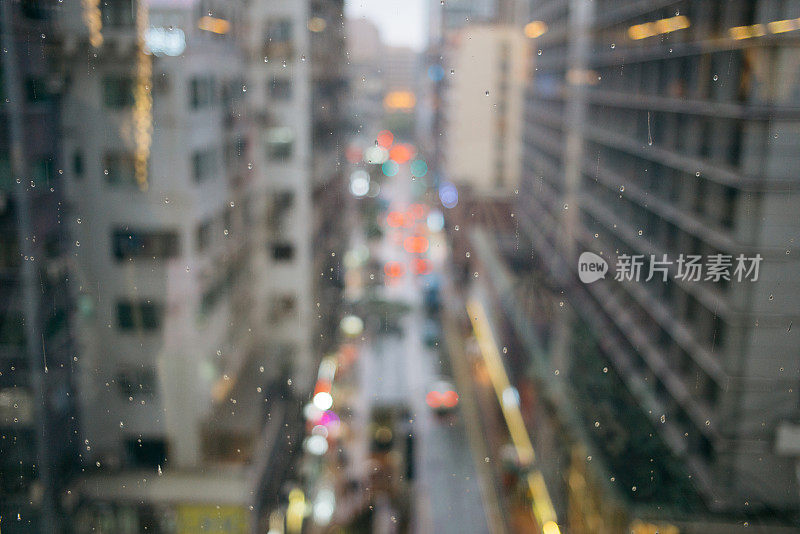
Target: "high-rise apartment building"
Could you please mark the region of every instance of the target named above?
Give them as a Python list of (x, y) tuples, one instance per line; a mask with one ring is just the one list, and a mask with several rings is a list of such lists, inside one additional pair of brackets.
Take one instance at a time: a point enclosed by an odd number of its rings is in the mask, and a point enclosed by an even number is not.
[(284, 373), (299, 391), (305, 391), (312, 387), (314, 363), (311, 355), (314, 310), (312, 269), (313, 257), (311, 239), (314, 227), (311, 201), (313, 189), (312, 61), (309, 26), (310, 20), (309, 2), (255, 3), (247, 8), (250, 26), (247, 38), (251, 60), (248, 64), (248, 77), (254, 93), (248, 96), (250, 109), (265, 121), (254, 129), (252, 155), (255, 174), (260, 175), (261, 195), (266, 197), (267, 249), (264, 286), (272, 318), (279, 321), (269, 334), (271, 349), (287, 367)]
[(446, 140), (445, 145), (446, 170), (450, 180), (458, 186), (467, 186), (480, 195), (511, 195), (518, 185), (520, 175), (523, 116), (523, 91), (526, 80), (527, 41), (519, 28), (500, 25), (473, 25), (461, 29), (451, 42), (451, 51), (448, 62), (441, 72), (448, 80), (445, 101)]
[(386, 93), (385, 76), (380, 64), (384, 49), (377, 26), (369, 20), (363, 18), (346, 20), (346, 44), (348, 59), (348, 74), (350, 81), (350, 94), (348, 108), (355, 124), (356, 133), (363, 133), (366, 139), (375, 134), (369, 130), (381, 123), (384, 115), (383, 100)]
[(314, 224), (311, 230), (313, 265), (312, 272), (316, 327), (314, 333), (314, 354), (321, 356), (331, 350), (337, 338), (344, 281), (339, 267), (349, 230), (348, 220), (341, 216), (342, 203), (347, 194), (342, 158), (345, 144), (357, 119), (350, 114), (348, 97), (351, 86), (347, 62), (346, 31), (343, 0), (316, 0), (311, 2), (309, 23), (312, 69), (312, 96), (311, 100), (313, 125), (312, 146), (312, 199)]
[[(537, 401), (528, 405), (539, 460), (559, 511), (570, 532), (608, 532), (657, 526), (691, 532), (731, 532), (738, 528), (779, 529), (797, 524), (799, 503), (796, 428), (800, 414), (797, 386), (798, 257), (799, 203), (794, 172), (800, 152), (800, 91), (797, 76), (800, 5), (795, 2), (747, 0), (654, 2), (566, 0), (530, 2), (529, 32), (533, 50), (525, 108), (523, 174), (514, 218), (519, 238), (503, 252), (510, 262), (497, 262), (499, 249), (481, 236), (472, 242), (493, 308), (499, 330), (517, 341), (509, 350), (509, 365), (534, 379)], [(680, 256), (700, 255), (705, 269), (713, 257), (731, 258), (730, 280), (704, 275), (697, 281), (680, 276)], [(602, 256), (610, 268), (606, 278), (590, 284), (578, 280), (578, 257), (585, 250)], [(738, 281), (733, 274), (737, 257), (761, 258), (757, 279)], [(614, 279), (629, 257), (642, 257), (641, 279)]]
[(83, 456), (87, 472), (74, 486), (79, 505), (75, 523), (79, 531), (107, 524), (115, 533), (151, 529), (194, 531), (202, 524), (221, 522), (242, 533), (260, 529), (271, 509), (282, 506), (282, 484), (290, 474), (292, 453), (302, 431), (298, 406), (313, 384), (315, 315), (312, 272), (314, 219), (312, 211), (312, 56), (309, 37), (312, 27), (308, 2), (268, 3), (152, 0), (70, 4), (60, 8), (61, 69), (67, 74), (62, 116), (64, 172), (67, 181), (75, 267), (74, 285), (81, 306), (78, 320)]
[(75, 348), (70, 315), (73, 304), (69, 290), (72, 244), (67, 234), (64, 178), (56, 127), (59, 115), (59, 78), (54, 76), (50, 61), (53, 6), (40, 2), (4, 2), (0, 8), (0, 81), (0, 268), (0, 496), (0, 515), (5, 529), (17, 532), (59, 532), (66, 521), (65, 488), (68, 478), (78, 469), (77, 398), (73, 375)]

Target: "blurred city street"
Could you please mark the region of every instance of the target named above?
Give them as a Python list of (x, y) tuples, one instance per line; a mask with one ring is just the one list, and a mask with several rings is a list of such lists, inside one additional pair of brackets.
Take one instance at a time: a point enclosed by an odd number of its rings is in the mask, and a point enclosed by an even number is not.
[(800, 0), (0, 0), (0, 529), (5, 534), (800, 534), (800, 84)]

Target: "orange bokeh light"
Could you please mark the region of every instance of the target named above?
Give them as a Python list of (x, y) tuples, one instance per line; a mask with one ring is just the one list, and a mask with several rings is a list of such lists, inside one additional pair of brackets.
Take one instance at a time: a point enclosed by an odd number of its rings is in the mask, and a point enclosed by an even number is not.
[(390, 151), (390, 158), (399, 164), (403, 164), (408, 162), (412, 158), (414, 154), (414, 150), (412, 146), (407, 144), (399, 144), (392, 147)]
[(400, 277), (404, 274), (405, 270), (404, 266), (399, 262), (393, 261), (385, 264), (384, 271), (386, 276), (391, 278), (395, 278)]
[(447, 391), (441, 395), (441, 403), (444, 407), (451, 408), (455, 407), (459, 401), (457, 393), (453, 391)]
[(413, 215), (415, 219), (423, 219), (426, 215), (426, 207), (422, 204), (412, 204), (410, 207), (410, 211)]
[(332, 387), (331, 383), (325, 380), (318, 380), (315, 386), (314, 395), (318, 393), (324, 392), (329, 393), (331, 392), (331, 387)]
[(412, 267), (415, 273), (422, 275), (427, 274), (431, 272), (431, 264), (428, 260), (421, 258), (415, 258), (412, 263)]
[(412, 253), (423, 253), (427, 251), (429, 247), (428, 239), (422, 236), (408, 236), (404, 241), (404, 248), (407, 252)]
[(405, 223), (405, 214), (401, 212), (394, 211), (387, 214), (387, 222), (388, 226), (395, 228), (402, 227)]
[(392, 145), (394, 138), (393, 133), (387, 130), (383, 130), (377, 134), (377, 139), (378, 145), (388, 149)]

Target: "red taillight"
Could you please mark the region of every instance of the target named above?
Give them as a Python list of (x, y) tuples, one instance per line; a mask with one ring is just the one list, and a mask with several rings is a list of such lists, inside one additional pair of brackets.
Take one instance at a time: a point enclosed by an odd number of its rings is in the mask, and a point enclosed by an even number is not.
[(452, 391), (448, 391), (441, 395), (441, 402), (443, 406), (447, 408), (451, 408), (455, 407), (458, 403), (459, 398), (456, 392)]
[(405, 223), (405, 214), (401, 212), (394, 211), (387, 214), (387, 223), (390, 227), (397, 228), (402, 227)]
[(410, 236), (405, 239), (404, 243), (404, 247), (407, 252), (412, 253), (423, 253), (427, 251), (429, 247), (428, 239), (423, 236)]
[(429, 261), (425, 259), (419, 258), (415, 258), (412, 262), (413, 269), (416, 274), (427, 274), (431, 272), (431, 265)]
[(442, 406), (442, 396), (438, 393), (440, 392), (432, 391), (426, 395), (426, 403), (432, 408), (436, 409)]
[(384, 271), (386, 276), (395, 278), (400, 277), (404, 274), (405, 268), (401, 263), (397, 262), (389, 262), (385, 264)]

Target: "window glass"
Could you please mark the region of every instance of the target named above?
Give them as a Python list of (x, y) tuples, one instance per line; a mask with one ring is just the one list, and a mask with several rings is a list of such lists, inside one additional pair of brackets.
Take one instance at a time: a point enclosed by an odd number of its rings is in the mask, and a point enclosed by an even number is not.
[(800, 0), (0, 0), (0, 531), (23, 534), (346, 533), (727, 534), (800, 532)]

